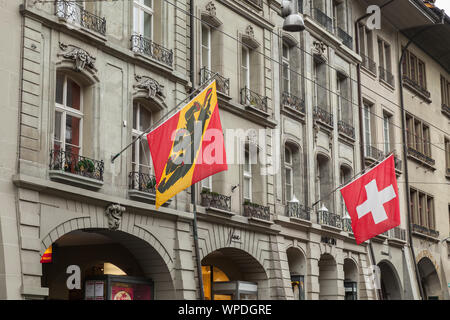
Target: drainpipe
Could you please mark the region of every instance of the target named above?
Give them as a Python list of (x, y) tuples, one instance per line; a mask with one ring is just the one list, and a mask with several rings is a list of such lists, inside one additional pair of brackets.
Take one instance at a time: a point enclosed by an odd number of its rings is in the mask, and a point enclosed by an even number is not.
[[(364, 144), (363, 145), (364, 138), (364, 134), (362, 128), (363, 120), (362, 109), (363, 105), (362, 102), (361, 67), (361, 63), (357, 63), (357, 75), (358, 97), (358, 112), (360, 128), (359, 127), (360, 141), (361, 167), (363, 173), (365, 169)], [(356, 51), (359, 56), (360, 54), (360, 43), (359, 26), (359, 22), (373, 15), (375, 13), (367, 13), (355, 21), (355, 41)], [(372, 260), (375, 265), (376, 261), (373, 249), (372, 243), (369, 239), (369, 249)], [(384, 300), (383, 294), (381, 289), (377, 289), (378, 297), (379, 299)], [(380, 6), (380, 10), (391, 3), (396, 0), (389, 0), (384, 4)]]
[[(203, 281), (201, 264), (198, 238), (197, 217), (196, 192), (195, 184), (191, 186), (191, 201), (193, 208), (193, 231), (195, 250), (196, 255), (197, 273), (199, 286), (200, 300), (205, 300), (203, 286)], [(194, 0), (190, 0), (190, 6), (189, 10), (190, 16), (190, 76), (191, 87), (190, 92), (192, 94), (194, 90), (195, 84), (195, 43), (194, 38), (195, 34), (194, 19)], [(192, 149), (191, 154), (194, 158), (194, 146), (192, 143)], [(194, 161), (193, 157), (191, 161)]]

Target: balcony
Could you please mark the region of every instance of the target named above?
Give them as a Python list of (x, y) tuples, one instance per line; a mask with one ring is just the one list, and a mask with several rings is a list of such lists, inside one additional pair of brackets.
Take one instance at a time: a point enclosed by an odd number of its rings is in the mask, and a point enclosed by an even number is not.
[(269, 207), (264, 206), (257, 204), (248, 202), (244, 202), (244, 216), (249, 218), (253, 218), (268, 221), (270, 221), (270, 211)]
[(392, 87), (395, 87), (394, 77), (390, 72), (383, 68), (384, 67), (379, 66), (379, 78), (386, 83)]
[(441, 110), (443, 114), (450, 118), (450, 107), (448, 105), (444, 104), (442, 104)]
[(424, 100), (429, 103), (431, 103), (431, 95), (429, 91), (423, 86), (416, 81), (417, 80), (412, 79), (405, 75), (403, 75), (403, 85), (414, 93), (416, 93)]
[(373, 74), (376, 75), (376, 63), (370, 58), (362, 54), (361, 53), (362, 62), (361, 66)]
[(318, 210), (317, 213), (317, 223), (321, 224), (322, 225), (330, 226), (336, 228), (342, 229), (342, 220), (341, 216), (327, 211), (322, 210)]
[(395, 239), (403, 241), (406, 241), (406, 230), (399, 227), (395, 227), (395, 228), (389, 230), (389, 237)]
[(298, 202), (288, 202), (285, 208), (286, 212), (286, 216), (300, 219), (310, 221), (310, 209), (302, 205)]
[(329, 17), (323, 12), (319, 9), (318, 8), (314, 8), (313, 11), (313, 15), (315, 20), (325, 28), (328, 32), (333, 33), (333, 22), (332, 18)]
[(170, 50), (156, 43), (151, 40), (146, 38), (141, 35), (132, 35), (131, 40), (131, 49), (133, 52), (141, 54), (159, 62), (171, 68), (173, 63), (173, 50)]
[(132, 190), (138, 190), (138, 191), (147, 193), (152, 194), (156, 194), (156, 180), (155, 176), (140, 172), (130, 172), (129, 177), (129, 189)]
[(353, 126), (343, 121), (338, 121), (338, 129), (339, 133), (341, 133), (353, 139), (355, 139), (355, 130)]
[(289, 108), (303, 114), (305, 113), (305, 105), (304, 100), (288, 92), (283, 92), (282, 95), (282, 104), (284, 108)]
[(400, 159), (396, 156), (394, 156), (395, 167), (395, 171), (396, 170), (399, 172), (403, 171), (402, 170), (402, 160)]
[(262, 112), (267, 115), (268, 109), (268, 98), (250, 90), (250, 89), (246, 87), (242, 89), (241, 90), (241, 104), (252, 107), (261, 112)]
[(106, 18), (101, 18), (85, 10), (83, 6), (73, 1), (68, 1), (60, 0), (56, 2), (56, 16), (65, 21), (70, 23), (90, 30), (100, 34), (104, 36), (106, 35)]
[(365, 158), (368, 160), (372, 161), (376, 161), (383, 160), (383, 159), (385, 156), (384, 152), (370, 145), (366, 145), (365, 148)]
[(87, 187), (98, 188), (102, 186), (103, 184), (104, 162), (84, 157), (72, 152), (61, 150), (52, 150), (50, 153), (49, 177), (53, 179), (75, 184), (82, 185)]
[(212, 71), (205, 67), (204, 66), (201, 70), (201, 83), (203, 83), (209, 80), (216, 80), (216, 85), (217, 91), (222, 93), (228, 96), (230, 95), (230, 79), (224, 77), (217, 73)]
[(342, 29), (338, 27), (337, 28), (337, 36), (342, 40), (344, 45), (351, 49), (353, 49), (353, 39), (347, 32)]
[(413, 232), (415, 232), (435, 238), (438, 238), (439, 236), (439, 232), (435, 230), (419, 225), (415, 224), (413, 224)]
[(231, 212), (231, 196), (226, 196), (218, 193), (206, 191), (207, 190), (203, 190), (201, 194), (201, 205), (204, 207), (208, 208), (212, 208), (221, 210)]
[(345, 231), (349, 233), (353, 233), (351, 219), (344, 219), (340, 220), (342, 221), (342, 227), (343, 231)]
[(435, 160), (428, 156), (422, 153), (411, 147), (408, 147), (407, 153), (408, 151), (408, 156), (422, 164), (423, 164), (429, 167), (434, 168), (435, 162)]
[(314, 119), (315, 119), (331, 127), (335, 126), (334, 125), (333, 116), (334, 115), (319, 107), (315, 107), (313, 111)]

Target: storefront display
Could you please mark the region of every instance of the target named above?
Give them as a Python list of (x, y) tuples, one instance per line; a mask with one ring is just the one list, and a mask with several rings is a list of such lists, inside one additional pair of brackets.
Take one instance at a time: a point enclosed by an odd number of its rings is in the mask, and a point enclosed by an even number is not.
[(104, 275), (104, 276), (91, 277), (85, 280), (85, 300), (151, 300), (153, 296), (153, 291), (154, 287), (152, 281), (144, 278), (140, 278), (125, 276)]

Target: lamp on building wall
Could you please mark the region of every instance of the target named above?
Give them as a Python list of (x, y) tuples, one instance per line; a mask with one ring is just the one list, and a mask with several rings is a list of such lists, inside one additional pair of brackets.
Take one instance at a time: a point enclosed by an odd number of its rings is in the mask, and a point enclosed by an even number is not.
[(283, 18), (285, 18), (283, 26), (283, 30), (291, 32), (300, 32), (305, 30), (305, 26), (304, 22), (303, 17), (299, 14), (298, 1), (294, 0), (282, 0), (281, 3), (281, 14)]

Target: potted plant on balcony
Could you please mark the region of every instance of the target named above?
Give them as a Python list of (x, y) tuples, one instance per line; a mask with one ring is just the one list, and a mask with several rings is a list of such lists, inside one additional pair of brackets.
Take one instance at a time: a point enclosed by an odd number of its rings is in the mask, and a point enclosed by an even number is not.
[(78, 172), (86, 172), (90, 173), (94, 172), (95, 168), (94, 162), (92, 160), (88, 159), (83, 159), (79, 161), (78, 162), (75, 166), (75, 171)]
[(146, 190), (151, 190), (155, 189), (157, 182), (156, 183), (156, 178), (152, 176), (148, 181), (145, 187)]

